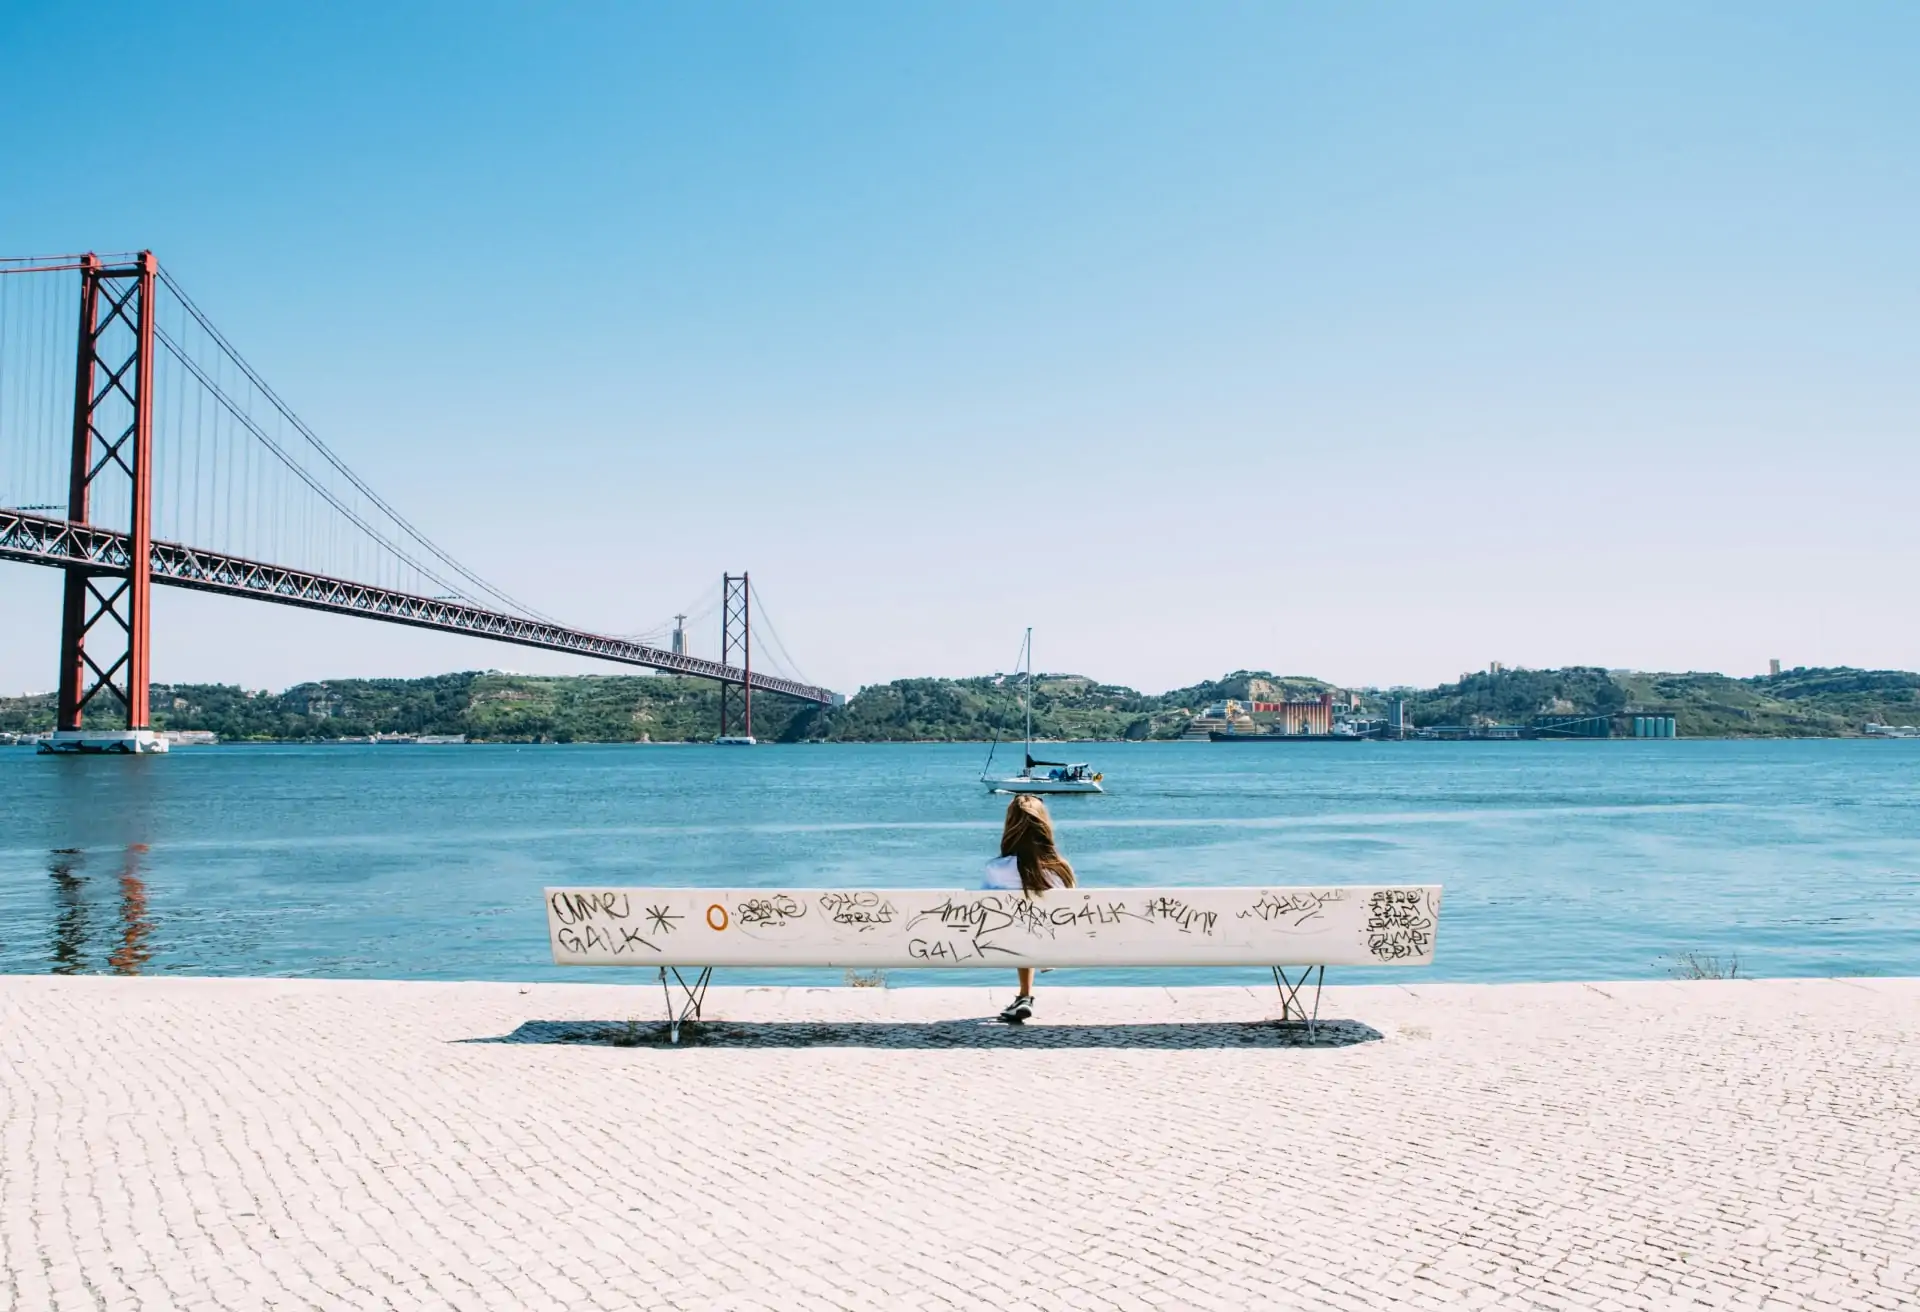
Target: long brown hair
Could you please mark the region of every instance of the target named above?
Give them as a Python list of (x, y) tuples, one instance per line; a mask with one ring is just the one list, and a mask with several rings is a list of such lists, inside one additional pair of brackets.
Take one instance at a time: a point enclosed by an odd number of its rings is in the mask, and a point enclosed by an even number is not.
[(1076, 882), (1073, 868), (1057, 849), (1050, 816), (1045, 805), (1038, 797), (1022, 794), (1013, 797), (1007, 810), (1001, 845), (1001, 855), (1015, 857), (1023, 889), (1028, 893), (1038, 893), (1055, 886), (1072, 887)]

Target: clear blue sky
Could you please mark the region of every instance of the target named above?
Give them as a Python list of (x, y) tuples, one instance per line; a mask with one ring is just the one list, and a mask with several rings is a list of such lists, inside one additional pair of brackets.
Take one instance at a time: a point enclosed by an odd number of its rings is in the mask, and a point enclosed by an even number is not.
[[(1007, 668), (1024, 625), (1036, 625), (1039, 663), (1158, 690), (1248, 665), (1357, 683), (1430, 682), (1491, 661), (1759, 671), (1766, 662), (1919, 666), (1920, 5), (1298, 5), (13, 5), (0, 23), (0, 253), (151, 247), (312, 425), (427, 531), (508, 590), (584, 627), (636, 631), (747, 566), (806, 675), (836, 685)], [(303, 678), (476, 668), (592, 669), (510, 648), (162, 591), (155, 676), (276, 687)], [(0, 690), (53, 683), (58, 601), (52, 572), (0, 564)]]

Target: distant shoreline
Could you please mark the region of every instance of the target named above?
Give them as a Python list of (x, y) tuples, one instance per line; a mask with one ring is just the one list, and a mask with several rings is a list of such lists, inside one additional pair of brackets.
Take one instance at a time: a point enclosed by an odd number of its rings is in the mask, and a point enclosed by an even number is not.
[[(175, 743), (174, 750), (191, 751), (214, 747), (260, 747), (413, 748), (426, 751), (465, 747), (571, 747), (696, 748), (713, 746), (712, 742), (697, 740), (572, 739), (568, 740), (471, 739), (463, 743), (370, 742), (363, 739), (325, 738), (240, 738), (208, 743)], [(1525, 743), (1557, 745), (1653, 742), (1771, 742), (1783, 741), (1832, 742), (1920, 742), (1920, 737), (1902, 735), (1751, 733), (1743, 734), (1701, 735), (1663, 740), (1624, 738), (1434, 738), (1368, 739), (1362, 741), (1383, 746), (1426, 746), (1445, 745), (1506, 746)], [(801, 739), (789, 742), (767, 740), (756, 744), (762, 748), (786, 748), (856, 746), (991, 746), (991, 739), (895, 738), (853, 739)], [(1035, 746), (1165, 747), (1183, 744), (1210, 747), (1220, 746), (1201, 739), (1035, 739)], [(16, 743), (0, 742), (0, 751), (12, 746), (31, 752), (36, 744), (31, 738)], [(1317, 755), (1309, 746), (1307, 755)]]
[[(1582, 666), (1533, 671), (1495, 664), (1433, 688), (1342, 687), (1318, 678), (1245, 670), (1154, 695), (1076, 674), (1038, 673), (1030, 688), (1003, 675), (904, 679), (864, 686), (842, 704), (827, 706), (763, 692), (754, 698), (751, 726), (762, 743), (807, 741), (1019, 743), (1029, 718), (1037, 741), (1098, 743), (1197, 740), (1211, 732), (1396, 738), (1400, 729), (1448, 737), (1683, 738), (1862, 738), (1875, 728), (1920, 725), (1920, 673), (1846, 668), (1794, 669), (1744, 678), (1708, 673), (1653, 673)], [(644, 675), (531, 676), (490, 671), (469, 671), (407, 679), (345, 679), (300, 684), (277, 693), (220, 684), (153, 684), (150, 691), (156, 732), (215, 734), (224, 742), (328, 742), (336, 739), (457, 738), (489, 743), (698, 743), (720, 730), (720, 685), (692, 677)], [(55, 697), (0, 697), (0, 735), (45, 732), (55, 723)], [(737, 700), (729, 727), (740, 729)]]

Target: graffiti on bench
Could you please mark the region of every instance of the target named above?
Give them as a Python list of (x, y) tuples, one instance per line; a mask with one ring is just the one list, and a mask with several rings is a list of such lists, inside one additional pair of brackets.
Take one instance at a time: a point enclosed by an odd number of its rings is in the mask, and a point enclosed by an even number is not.
[(814, 890), (647, 888), (555, 888), (546, 890), (551, 944), (555, 963), (581, 965), (924, 967), (1127, 965), (1425, 965), (1433, 958), (1441, 894), (1439, 885), (1394, 886), (1147, 888), (1078, 887), (1031, 895), (1016, 891), (873, 889)]

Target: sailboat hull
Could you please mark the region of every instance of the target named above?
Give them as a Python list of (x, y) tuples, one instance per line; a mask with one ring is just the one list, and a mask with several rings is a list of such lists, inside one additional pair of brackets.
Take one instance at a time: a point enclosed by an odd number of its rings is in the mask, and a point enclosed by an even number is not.
[(1028, 777), (1013, 777), (1009, 778), (982, 780), (992, 793), (1059, 794), (1103, 793), (1104, 789), (1099, 781), (1091, 779), (1069, 780), (1057, 780)]

